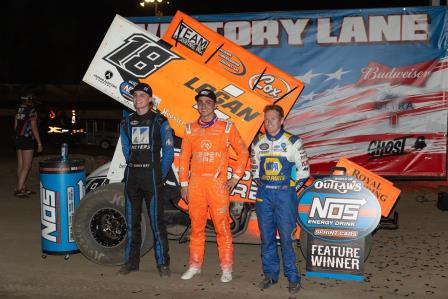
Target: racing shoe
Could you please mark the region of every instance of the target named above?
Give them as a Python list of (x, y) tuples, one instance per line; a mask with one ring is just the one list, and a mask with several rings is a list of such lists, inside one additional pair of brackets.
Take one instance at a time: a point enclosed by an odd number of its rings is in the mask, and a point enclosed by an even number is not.
[(277, 281), (267, 276), (265, 276), (263, 280), (258, 285), (260, 289), (266, 289), (273, 285), (277, 283)]
[(116, 274), (118, 276), (124, 276), (130, 274), (131, 272), (135, 272), (139, 271), (139, 267), (137, 265), (137, 267), (125, 264), (126, 265), (122, 265), (122, 266)]
[(165, 278), (169, 278), (171, 276), (171, 272), (169, 266), (167, 265), (160, 265), (158, 268), (159, 273), (160, 277)]
[(232, 281), (232, 272), (230, 271), (223, 271), (220, 279), (221, 282), (226, 283)]
[(294, 294), (299, 292), (301, 287), (301, 283), (299, 282), (289, 282), (289, 284), (288, 289), (289, 293)]
[(188, 280), (192, 278), (192, 277), (201, 273), (201, 269), (190, 267), (186, 272), (185, 271), (181, 277), (181, 279), (186, 280)]

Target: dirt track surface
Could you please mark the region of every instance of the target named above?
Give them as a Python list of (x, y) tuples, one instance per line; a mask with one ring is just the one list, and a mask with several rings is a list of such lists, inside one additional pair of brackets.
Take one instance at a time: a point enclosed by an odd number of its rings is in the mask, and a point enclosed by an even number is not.
[[(398, 230), (380, 230), (375, 234), (372, 252), (365, 266), (366, 282), (341, 281), (303, 277), (303, 289), (295, 296), (289, 296), (287, 289), (287, 280), (282, 276), (278, 284), (267, 290), (261, 291), (255, 286), (261, 279), (261, 266), (259, 245), (235, 245), (234, 280), (227, 284), (221, 283), (215, 243), (207, 243), (206, 262), (202, 274), (189, 281), (181, 281), (180, 274), (185, 271), (188, 252), (188, 244), (179, 244), (175, 241), (170, 241), (170, 247), (172, 276), (168, 279), (162, 279), (158, 276), (152, 251), (141, 260), (140, 272), (123, 277), (114, 276), (119, 267), (110, 267), (94, 264), (79, 254), (72, 255), (67, 261), (61, 256), (47, 256), (46, 260), (41, 257), (40, 216), (40, 206), (38, 194), (33, 195), (28, 199), (18, 199), (12, 195), (15, 182), (15, 162), (13, 157), (1, 161), (5, 173), (0, 178), (0, 225), (2, 229), (0, 236), (0, 298), (206, 298), (398, 298), (448, 298), (448, 212), (442, 212), (436, 208), (436, 192), (424, 190), (405, 190), (397, 206), (400, 218)], [(35, 168), (28, 184), (32, 189), (38, 191), (37, 169)], [(304, 273), (305, 265), (302, 255), (299, 255), (301, 272)]]

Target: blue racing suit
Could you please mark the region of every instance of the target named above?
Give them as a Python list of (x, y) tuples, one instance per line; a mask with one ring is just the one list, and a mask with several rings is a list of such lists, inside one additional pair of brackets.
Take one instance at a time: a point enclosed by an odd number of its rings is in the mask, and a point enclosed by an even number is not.
[(172, 164), (174, 153), (174, 149), (172, 131), (166, 118), (159, 113), (150, 110), (144, 116), (133, 113), (123, 118), (121, 123), (120, 132), (123, 152), (127, 165), (124, 178), (125, 182), (125, 208), (128, 234), (127, 243), (125, 249), (125, 261), (131, 268), (138, 268), (140, 259), (141, 235), (141, 223), (142, 201), (144, 200), (147, 208), (155, 244), (154, 248), (157, 266), (168, 266), (170, 261), (167, 234), (163, 216), (162, 184)]
[(276, 234), (278, 229), (280, 237), (284, 272), (290, 282), (300, 282), (300, 276), (296, 264), (296, 257), (294, 249), (294, 239), (291, 235), (295, 229), (298, 210), (298, 203), (296, 191), (306, 180), (310, 175), (308, 159), (300, 138), (281, 129), (277, 135), (259, 134), (253, 142), (251, 152), (251, 160), (253, 180), (258, 184), (256, 211), (261, 237), (261, 254), (263, 271), (265, 275), (273, 280), (278, 281), (280, 269), (280, 262), (277, 250)]

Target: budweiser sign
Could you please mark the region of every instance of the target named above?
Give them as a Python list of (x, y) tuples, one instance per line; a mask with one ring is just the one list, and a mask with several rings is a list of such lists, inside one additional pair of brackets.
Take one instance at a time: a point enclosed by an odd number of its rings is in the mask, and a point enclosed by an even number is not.
[(393, 85), (409, 85), (422, 86), (426, 81), (432, 72), (437, 63), (435, 60), (403, 67), (389, 67), (372, 61), (368, 66), (361, 69), (361, 76), (356, 85), (368, 85), (388, 82)]

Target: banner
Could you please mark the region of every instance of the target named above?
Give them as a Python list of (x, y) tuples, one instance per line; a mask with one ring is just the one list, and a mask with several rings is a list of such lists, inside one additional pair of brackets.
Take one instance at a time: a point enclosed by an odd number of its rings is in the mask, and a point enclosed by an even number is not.
[(374, 194), (378, 201), (381, 207), (381, 215), (384, 217), (388, 217), (397, 200), (399, 195), (400, 195), (401, 191), (393, 185), (393, 183), (360, 166), (347, 159), (343, 157), (337, 163), (337, 167), (344, 167), (346, 170), (346, 175), (351, 176), (358, 180), (363, 182), (364, 187), (369, 190)]
[[(302, 138), (311, 163), (311, 171), (314, 175), (327, 174), (332, 166), (343, 156), (382, 176), (426, 177), (441, 178), (446, 176), (447, 132), (447, 107), (446, 92), (448, 84), (447, 73), (447, 7), (425, 7), (297, 12), (246, 13), (221, 15), (202, 15), (193, 16), (213, 30), (302, 81), (306, 86), (287, 118), (285, 124), (286, 129)], [(173, 31), (166, 33), (171, 17), (129, 18), (148, 31), (160, 36), (170, 34), (173, 41)], [(240, 74), (244, 71), (237, 57), (222, 50), (220, 59), (230, 73)], [(250, 76), (240, 76), (245, 80), (250, 82)], [(214, 66), (219, 64), (217, 55)]]

